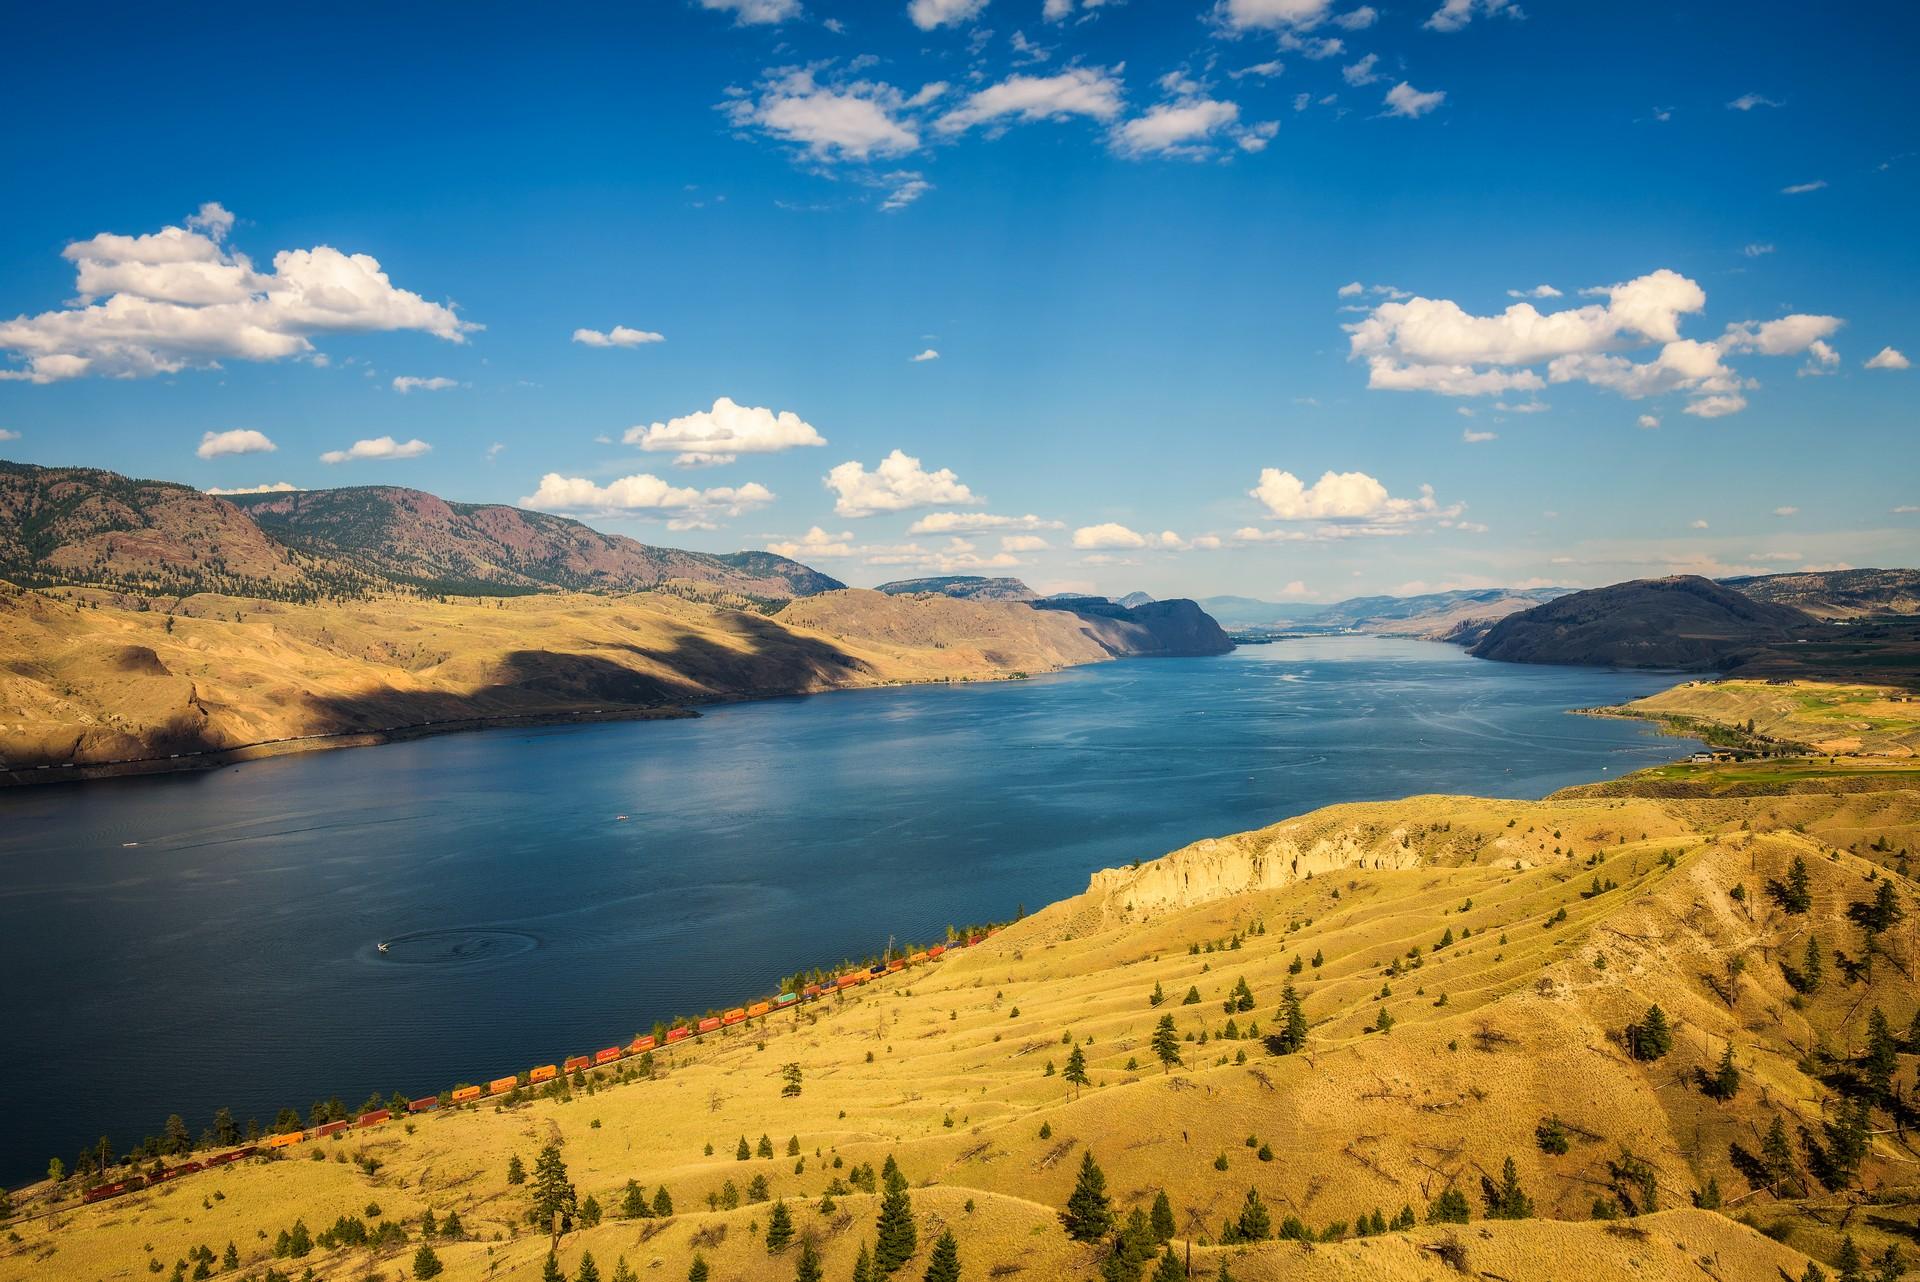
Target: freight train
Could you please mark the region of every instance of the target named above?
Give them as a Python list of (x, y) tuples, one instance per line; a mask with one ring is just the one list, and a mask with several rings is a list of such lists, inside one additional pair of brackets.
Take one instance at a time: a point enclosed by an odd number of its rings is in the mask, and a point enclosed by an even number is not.
[[(719, 1015), (678, 1021), (665, 1029), (663, 1036), (639, 1035), (625, 1045), (612, 1045), (593, 1053), (533, 1067), (524, 1074), (503, 1075), (482, 1085), (459, 1086), (446, 1094), (451, 1107), (505, 1094), (523, 1086), (536, 1086), (579, 1071), (587, 1071), (697, 1039), (715, 1031), (790, 1010), (981, 943), (999, 931), (994, 927), (961, 939), (834, 976), (750, 1005), (728, 1009)], [(382, 1108), (363, 1113), (350, 1121), (344, 1119), (268, 1136), (257, 1142), (169, 1167), (160, 1164), (152, 1174), (135, 1174), (85, 1189), (81, 1200), (89, 1205), (263, 1153), (269, 1153), (390, 1122), (396, 1117), (392, 1109)], [(436, 1111), (444, 1105), (438, 1094), (410, 1100), (405, 1111), (408, 1116)]]

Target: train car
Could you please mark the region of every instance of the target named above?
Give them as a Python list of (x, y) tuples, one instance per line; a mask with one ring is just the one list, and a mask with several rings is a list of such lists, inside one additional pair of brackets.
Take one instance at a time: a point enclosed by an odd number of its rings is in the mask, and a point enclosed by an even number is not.
[(627, 1053), (631, 1055), (637, 1055), (653, 1050), (657, 1044), (657, 1038), (651, 1035), (636, 1037), (627, 1048)]
[(316, 1140), (338, 1134), (350, 1125), (346, 1120), (340, 1120), (327, 1123), (312, 1129), (312, 1138)]
[(383, 1123), (391, 1119), (392, 1115), (390, 1109), (377, 1109), (361, 1114), (355, 1121), (355, 1128), (363, 1128)]
[(590, 1057), (582, 1055), (569, 1057), (564, 1061), (562, 1071), (569, 1074), (579, 1070), (583, 1070), (591, 1066)]
[(799, 1001), (799, 995), (792, 992), (786, 992), (779, 995), (774, 1001), (774, 1005), (783, 1010), (793, 1006)]
[(462, 1087), (454, 1090), (451, 1095), (452, 1102), (456, 1104), (469, 1102), (479, 1099), (483, 1092), (483, 1088), (477, 1085)]
[(721, 1018), (722, 1025), (730, 1026), (744, 1021), (748, 1015), (744, 1008), (733, 1008), (724, 1012)]
[(83, 1202), (90, 1204), (118, 1196), (144, 1186), (144, 1181), (139, 1176), (128, 1179), (100, 1185), (86, 1190), (83, 1194)]
[(710, 1016), (701, 1019), (697, 1024), (697, 1034), (705, 1034), (721, 1027), (722, 1021), (720, 1017)]
[(515, 1089), (518, 1085), (518, 1075), (510, 1075), (492, 1080), (488, 1085), (487, 1090), (488, 1095), (503, 1095)]
[(431, 1095), (410, 1101), (408, 1105), (408, 1112), (411, 1114), (428, 1112), (437, 1110), (440, 1105), (438, 1096)]
[(931, 960), (938, 960), (947, 950), (947, 946), (943, 944), (930, 947), (927, 951), (927, 957)]
[(891, 960), (887, 963), (886, 969), (889, 973), (899, 971), (905, 969), (907, 963), (905, 959), (896, 958)]
[(819, 997), (824, 990), (822, 985), (817, 983), (805, 985), (802, 991), (802, 995), (808, 999), (815, 999)]
[(870, 976), (877, 976), (882, 974), (886, 971), (887, 967), (885, 963), (875, 963), (869, 967), (866, 973)]
[(750, 1005), (747, 1009), (746, 1014), (749, 1019), (765, 1016), (772, 1010), (772, 1002), (762, 1001)]
[(967, 941), (968, 947), (974, 947), (984, 942), (986, 935), (973, 935)]
[(671, 1044), (684, 1040), (691, 1035), (692, 1030), (686, 1026), (675, 1026), (666, 1032), (666, 1043)]
[(844, 990), (864, 981), (865, 976), (861, 974), (849, 974), (838, 977), (835, 984), (836, 989)]
[(620, 1046), (611, 1046), (596, 1052), (593, 1058), (594, 1065), (599, 1066), (612, 1062), (620, 1058), (624, 1053)]
[(909, 965), (919, 965), (929, 961), (929, 952), (922, 951), (914, 953), (908, 957), (907, 961)]
[(241, 1160), (257, 1152), (257, 1147), (249, 1145), (225, 1152), (206, 1159), (206, 1166), (222, 1165)]
[(532, 1068), (529, 1073), (529, 1080), (533, 1085), (553, 1080), (557, 1076), (559, 1071), (557, 1065), (547, 1064)]
[(265, 1142), (265, 1147), (272, 1149), (284, 1148), (303, 1142), (307, 1137), (305, 1131), (293, 1131), (279, 1134), (268, 1137)]

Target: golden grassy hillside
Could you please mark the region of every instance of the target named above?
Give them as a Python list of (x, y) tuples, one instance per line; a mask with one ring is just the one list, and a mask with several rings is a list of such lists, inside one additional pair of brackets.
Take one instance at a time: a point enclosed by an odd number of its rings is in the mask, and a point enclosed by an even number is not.
[[(439, 1113), (224, 1168), (88, 1208), (44, 1186), (16, 1198), (16, 1239), (0, 1244), (0, 1278), (134, 1279), (233, 1242), (242, 1269), (345, 1278), (410, 1276), (423, 1213), (458, 1213), (464, 1236), (431, 1239), (448, 1279), (539, 1278), (550, 1239), (526, 1223), (530, 1186), (508, 1183), (507, 1164), (557, 1144), (572, 1183), (607, 1214), (562, 1236), (557, 1257), (571, 1279), (589, 1251), (607, 1279), (622, 1258), (639, 1278), (683, 1279), (697, 1252), (717, 1279), (794, 1279), (803, 1237), (815, 1243), (829, 1279), (845, 1279), (874, 1232), (876, 1197), (850, 1186), (853, 1169), (894, 1157), (909, 1183), (919, 1248), (898, 1278), (920, 1279), (939, 1234), (954, 1233), (965, 1279), (1098, 1278), (1108, 1246), (1071, 1240), (1059, 1223), (1085, 1153), (1093, 1153), (1120, 1214), (1168, 1194), (1179, 1250), (1205, 1278), (1278, 1279), (1800, 1279), (1810, 1254), (1832, 1262), (1846, 1232), (1871, 1254), (1913, 1238), (1920, 1157), (1912, 1145), (1915, 886), (1903, 870), (1920, 833), (1920, 791), (1889, 789), (1735, 798), (1572, 797), (1531, 803), (1441, 796), (1337, 807), (1095, 876), (1089, 888), (948, 959), (656, 1058), (653, 1078), (610, 1073), (553, 1097)], [(1860, 1086), (1874, 1008), (1892, 1021), (1895, 1091), (1870, 1112), (1872, 1135), (1853, 1175), (1822, 1185), (1829, 1131)], [(314, 1232), (370, 1207), (406, 1228), (405, 1241), (273, 1259), (273, 1240), (299, 1218)], [(1219, 1244), (1253, 1188), (1278, 1228), (1291, 1216), (1324, 1240)], [(1652, 1063), (1630, 1057), (1622, 1030), (1656, 1002), (1672, 1020), (1672, 1050)], [(1487, 1220), (1481, 1181), (1499, 1182), (1508, 1157), (1537, 1218)], [(1853, 914), (1885, 885), (1908, 912), (1867, 950)], [(799, 1236), (769, 1254), (770, 1203), (730, 1201), (758, 1176), (784, 1205)], [(1297, 1054), (1269, 1047), (1288, 984), (1300, 994), (1309, 1032)], [(630, 1220), (617, 1213), (628, 1181), (671, 1192), (673, 1216)], [(1362, 1238), (1327, 1230), (1406, 1207), (1416, 1226)], [(1472, 1208), (1470, 1224), (1427, 1224), (1428, 1207), (1451, 1185)], [(1150, 1045), (1160, 1018), (1172, 1017), (1181, 1062), (1165, 1072)], [(1755, 1169), (1775, 1118), (1792, 1140), (1783, 1169)], [(1807, 912), (1768, 894), (1804, 861)], [(1730, 1046), (1739, 1084), (1724, 1100), (1704, 1090)], [(1817, 987), (1798, 972), (1811, 937), (1824, 961)], [(1062, 1077), (1076, 1049), (1090, 1081), (1076, 1091)], [(802, 1093), (782, 1096), (785, 1065), (799, 1065)], [(1222, 1010), (1243, 979), (1253, 1008)], [(735, 1159), (765, 1135), (776, 1156)], [(473, 1065), (474, 1081), (517, 1066)]]
[[(971, 602), (846, 590), (797, 601), (775, 618), (734, 605), (724, 594), (655, 592), (619, 596), (567, 594), (437, 601), (403, 598), (300, 604), (208, 595), (161, 602), (81, 589), (57, 595), (0, 586), (0, 774), (31, 781), (39, 764), (89, 766), (135, 758), (164, 769), (250, 745), (308, 736), (377, 735), (425, 724), (669, 708), (706, 701), (910, 681), (994, 679), (1102, 660), (1131, 644), (1123, 625), (1009, 602)], [(334, 746), (319, 740), (280, 748)]]
[(1822, 754), (1860, 754), (1911, 758), (1920, 748), (1920, 696), (1895, 688), (1833, 682), (1727, 680), (1708, 682), (1689, 682), (1609, 711), (1659, 721), (1684, 733), (1689, 721), (1753, 732), (1764, 739), (1803, 745)]

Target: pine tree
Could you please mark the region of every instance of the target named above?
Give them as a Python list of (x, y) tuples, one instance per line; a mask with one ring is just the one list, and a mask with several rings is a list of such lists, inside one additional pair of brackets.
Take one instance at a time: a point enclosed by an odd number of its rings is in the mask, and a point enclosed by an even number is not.
[(1237, 1241), (1248, 1242), (1265, 1241), (1271, 1234), (1271, 1216), (1255, 1189), (1249, 1187), (1239, 1215), (1233, 1226)]
[(525, 1179), (525, 1170), (520, 1158), (516, 1153), (510, 1156), (506, 1170), (506, 1180), (509, 1185), (517, 1185), (523, 1183)]
[(1724, 1102), (1733, 1098), (1738, 1093), (1741, 1082), (1741, 1072), (1734, 1064), (1732, 1046), (1730, 1041), (1724, 1049), (1719, 1065), (1707, 1083), (1707, 1092), (1711, 1097)]
[(620, 1208), (621, 1215), (627, 1219), (647, 1218), (652, 1214), (643, 1191), (636, 1181), (630, 1179), (626, 1184)]
[(664, 1183), (658, 1188), (653, 1201), (653, 1212), (655, 1216), (663, 1218), (670, 1217), (674, 1214), (673, 1202)]
[(766, 1248), (770, 1254), (780, 1252), (793, 1238), (793, 1228), (790, 1214), (782, 1199), (775, 1201), (771, 1210), (765, 1238)]
[(910, 1259), (917, 1248), (917, 1232), (906, 1182), (890, 1154), (888, 1161), (885, 1189), (876, 1223), (876, 1245), (873, 1258), (876, 1275), (884, 1276), (893, 1274)]
[(580, 1264), (575, 1276), (575, 1282), (601, 1282), (597, 1265), (590, 1252), (583, 1252)]
[(1283, 989), (1281, 1005), (1277, 1019), (1281, 1029), (1269, 1039), (1269, 1046), (1280, 1054), (1296, 1053), (1303, 1049), (1306, 1043), (1308, 1027), (1301, 999), (1293, 985), (1289, 984)]
[(532, 1182), (530, 1219), (537, 1228), (546, 1229), (557, 1222), (560, 1232), (572, 1229), (573, 1219), (578, 1210), (578, 1199), (574, 1187), (567, 1179), (568, 1172), (557, 1145), (550, 1143), (542, 1149), (536, 1161)]
[(1156, 1007), (1162, 1004), (1165, 1000), (1165, 996), (1162, 988), (1160, 984), (1156, 982), (1154, 989), (1149, 998), (1150, 1007)]
[(1177, 1032), (1176, 1032), (1172, 1015), (1163, 1015), (1157, 1025), (1151, 1041), (1152, 1049), (1163, 1064), (1163, 1072), (1170, 1071), (1171, 1067), (1182, 1063)]
[(542, 1275), (542, 1282), (567, 1282), (564, 1272), (561, 1268), (556, 1255), (550, 1250), (544, 1265)]
[(801, 1249), (796, 1262), (796, 1282), (821, 1282), (823, 1274), (819, 1255), (810, 1236), (802, 1239)]
[(1898, 1047), (1887, 1019), (1881, 1009), (1875, 1006), (1870, 1013), (1867, 1036), (1867, 1046), (1862, 1065), (1863, 1073), (1867, 1086), (1877, 1100), (1884, 1103), (1892, 1098), (1893, 1079), (1898, 1067)]
[(1789, 867), (1785, 884), (1776, 897), (1785, 911), (1791, 914), (1804, 914), (1810, 911), (1811, 903), (1810, 877), (1805, 859), (1796, 854)]
[(1875, 1269), (1874, 1282), (1898, 1282), (1905, 1270), (1904, 1263), (1898, 1246), (1890, 1244), (1880, 1258)]
[(751, 1161), (752, 1151), (746, 1138), (743, 1134), (739, 1140), (735, 1155), (737, 1161)]
[(618, 1256), (614, 1270), (610, 1277), (609, 1282), (638, 1282), (637, 1277), (626, 1261), (624, 1255)]
[(1850, 1233), (1843, 1237), (1841, 1246), (1834, 1262), (1837, 1271), (1836, 1282), (1867, 1282), (1865, 1260)]
[(1770, 1178), (1776, 1186), (1790, 1179), (1795, 1171), (1795, 1160), (1784, 1122), (1779, 1114), (1775, 1114), (1762, 1148), (1762, 1158)]
[(1063, 1075), (1063, 1081), (1076, 1088), (1083, 1088), (1091, 1082), (1086, 1071), (1085, 1057), (1081, 1047), (1075, 1044), (1069, 1056)]
[(761, 1158), (772, 1158), (774, 1154), (774, 1148), (769, 1136), (763, 1134), (760, 1138), (756, 1150), (757, 1156)]
[(1513, 1220), (1531, 1218), (1533, 1214), (1533, 1204), (1525, 1194), (1518, 1180), (1515, 1162), (1509, 1154), (1503, 1165), (1501, 1183), (1497, 1186), (1483, 1176), (1483, 1193), (1487, 1207), (1487, 1216), (1491, 1219)]
[(928, 1266), (923, 1276), (923, 1282), (959, 1282), (961, 1274), (956, 1241), (950, 1230), (942, 1233), (933, 1248)]
[(1449, 1184), (1430, 1205), (1427, 1216), (1428, 1224), (1455, 1223), (1467, 1223), (1470, 1215), (1468, 1202), (1465, 1195), (1456, 1186)]
[(688, 1282), (708, 1282), (709, 1274), (709, 1268), (703, 1256), (696, 1253), (691, 1262), (688, 1275)]
[(1177, 1228), (1173, 1211), (1167, 1194), (1163, 1188), (1157, 1194), (1151, 1206), (1150, 1220), (1155, 1242), (1164, 1244), (1171, 1240), (1177, 1232)]
[(872, 1258), (867, 1244), (863, 1238), (852, 1273), (850, 1282), (876, 1282), (873, 1271)]
[(1113, 1217), (1104, 1174), (1089, 1150), (1085, 1151), (1076, 1184), (1061, 1218), (1068, 1235), (1078, 1241), (1094, 1241), (1106, 1235), (1113, 1227)]
[(1163, 1250), (1152, 1278), (1152, 1282), (1185, 1282), (1187, 1276), (1185, 1270), (1174, 1253), (1170, 1243)]
[(440, 1233), (443, 1238), (458, 1238), (464, 1235), (464, 1227), (456, 1211), (449, 1211), (448, 1215), (441, 1222)]
[(1629, 1024), (1626, 1031), (1629, 1051), (1635, 1059), (1651, 1062), (1660, 1059), (1671, 1050), (1673, 1041), (1672, 1031), (1664, 1011), (1656, 1004), (1650, 1006), (1644, 1018), (1639, 1023)]

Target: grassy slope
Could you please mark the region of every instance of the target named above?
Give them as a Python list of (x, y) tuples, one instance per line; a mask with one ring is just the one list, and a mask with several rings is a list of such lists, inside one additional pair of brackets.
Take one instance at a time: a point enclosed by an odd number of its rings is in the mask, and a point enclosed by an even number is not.
[(1690, 682), (1611, 710), (1616, 713), (1672, 723), (1675, 718), (1687, 718), (1727, 727), (1743, 727), (1751, 720), (1756, 733), (1770, 739), (1806, 745), (1822, 753), (1859, 754), (1910, 757), (1920, 750), (1920, 704), (1905, 692), (1886, 687), (1809, 681), (1775, 684), (1762, 681), (1729, 680), (1714, 682)]
[[(768, 1207), (709, 1212), (707, 1193), (762, 1173), (821, 1244), (829, 1277), (845, 1277), (875, 1208), (857, 1193), (824, 1216), (814, 1208), (836, 1159), (878, 1163), (893, 1152), (914, 1184), (922, 1251), (899, 1277), (917, 1278), (941, 1225), (955, 1229), (968, 1277), (1093, 1277), (1098, 1251), (1069, 1242), (1056, 1225), (1084, 1147), (1096, 1152), (1122, 1209), (1168, 1190), (1187, 1238), (1213, 1237), (1252, 1184), (1280, 1217), (1295, 1213), (1313, 1226), (1426, 1201), (1453, 1180), (1475, 1201), (1475, 1223), (1342, 1243), (1194, 1249), (1209, 1272), (1224, 1253), (1240, 1279), (1366, 1277), (1395, 1282), (1451, 1276), (1424, 1247), (1456, 1235), (1473, 1270), (1507, 1279), (1800, 1277), (1803, 1249), (1831, 1258), (1846, 1197), (1788, 1203), (1749, 1188), (1727, 1161), (1730, 1141), (1754, 1148), (1773, 1111), (1814, 1126), (1831, 1091), (1799, 1067), (1807, 1046), (1857, 1050), (1868, 1008), (1880, 1004), (1901, 1028), (1914, 1013), (1914, 983), (1884, 959), (1871, 983), (1829, 983), (1798, 1009), (1771, 958), (1797, 955), (1809, 926), (1829, 945), (1859, 951), (1844, 906), (1890, 874), (1911, 906), (1915, 885), (1891, 870), (1920, 834), (1920, 792), (1901, 790), (1728, 799), (1574, 796), (1534, 803), (1436, 797), (1338, 807), (1096, 876), (1088, 893), (1045, 909), (961, 957), (662, 1060), (659, 1078), (514, 1108), (454, 1112), (319, 1147), (335, 1160), (254, 1161), (120, 1201), (27, 1221), (0, 1251), (0, 1277), (145, 1277), (146, 1246), (167, 1265), (202, 1241), (262, 1267), (270, 1236), (300, 1215), (314, 1230), (375, 1200), (390, 1218), (457, 1209), (475, 1240), (442, 1246), (448, 1278), (537, 1277), (547, 1242), (521, 1225), (526, 1191), (505, 1184), (506, 1157), (560, 1141), (575, 1183), (611, 1209), (627, 1179), (670, 1187), (680, 1214), (669, 1222), (610, 1220), (561, 1244), (568, 1270), (590, 1249), (605, 1272), (621, 1254), (646, 1278), (683, 1278), (698, 1235), (717, 1278), (790, 1279), (795, 1248), (770, 1259), (758, 1238)], [(1791, 1238), (1784, 1247), (1719, 1214), (1671, 1209), (1624, 1227), (1583, 1222), (1624, 1146), (1656, 1167), (1662, 1207), (1682, 1207), (1711, 1176), (1732, 1203)], [(1292, 958), (1326, 957), (1297, 976), (1314, 1029), (1307, 1053), (1275, 1058), (1256, 1042), (1220, 1040), (1222, 997), (1244, 975), (1269, 1026)], [(1887, 1133), (1864, 1168), (1864, 1184), (1888, 1201), (1849, 1223), (1875, 1251), (1889, 1238), (1872, 1217), (1912, 1223), (1916, 1153)], [(1509, 1154), (1543, 1216), (1582, 1222), (1482, 1223), (1476, 1190)], [(1651, 1067), (1629, 1061), (1612, 1035), (1656, 1000), (1678, 1023), (1675, 1052)], [(1798, 852), (1813, 864), (1812, 917), (1783, 917), (1759, 891)], [(1730, 1105), (1711, 1102), (1690, 1084), (1731, 1038), (1746, 1084)], [(1209, 1043), (1182, 1043), (1186, 1066), (1163, 1075), (1146, 1046), (1154, 1020), (1165, 1011)], [(1065, 1063), (1064, 1033), (1084, 1043), (1094, 1086), (1073, 1100), (1044, 1065)], [(736, 1138), (796, 1136), (805, 1159), (733, 1161)], [(1558, 1158), (1536, 1148), (1532, 1129), (1549, 1113), (1592, 1135)], [(314, 1255), (322, 1276), (361, 1277), (366, 1251)], [(803, 1065), (804, 1094), (780, 1098), (780, 1065)], [(1712, 990), (1736, 954), (1748, 962), (1723, 999)], [(1421, 968), (1388, 980), (1383, 970), (1418, 946)], [(1397, 1026), (1371, 1034), (1384, 983)], [(1915, 941), (1904, 929), (1890, 946), (1910, 972)], [(413, 1246), (385, 1257), (380, 1276), (396, 1276)], [(371, 1176), (345, 1159), (363, 1153), (384, 1164)], [(1444, 926), (1473, 937), (1435, 952)], [(1275, 1161), (1257, 1162), (1249, 1134), (1273, 1146)], [(1241, 933), (1242, 948), (1189, 953)], [(1582, 898), (1596, 874), (1619, 888)], [(1157, 982), (1171, 999), (1156, 1011), (1146, 999)], [(514, 1066), (473, 1065), (476, 1081)]]
[(0, 763), (91, 762), (218, 749), (299, 735), (375, 732), (428, 720), (559, 714), (604, 708), (643, 708), (907, 681), (993, 679), (1109, 658), (1083, 619), (1013, 603), (890, 598), (869, 592), (836, 592), (798, 602), (779, 618), (664, 593), (612, 596), (561, 594), (509, 598), (295, 604), (201, 595), (187, 598), (170, 614), (95, 592), (68, 599), (0, 587)]

